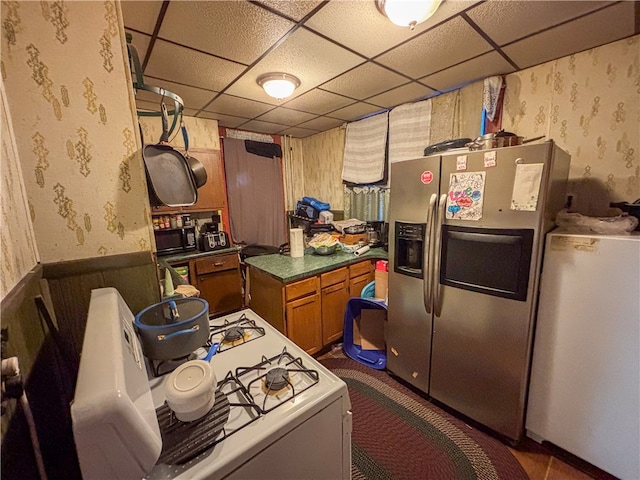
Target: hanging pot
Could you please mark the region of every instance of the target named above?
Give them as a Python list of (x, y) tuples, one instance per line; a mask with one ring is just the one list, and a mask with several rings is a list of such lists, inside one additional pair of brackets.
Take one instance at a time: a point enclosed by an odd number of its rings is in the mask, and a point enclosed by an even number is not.
[(187, 206), (193, 205), (197, 200), (197, 191), (196, 182), (189, 163), (185, 157), (168, 144), (168, 116), (166, 106), (163, 101), (161, 105), (162, 115), (162, 135), (158, 144), (145, 146), (143, 150), (143, 156), (149, 188), (150, 200), (153, 205), (167, 205), (172, 207)]
[(202, 163), (190, 155), (189, 150), (189, 140), (187, 131), (186, 127), (183, 122), (181, 126), (185, 148), (185, 155), (188, 162), (194, 178), (195, 182), (197, 188), (201, 188), (206, 183), (207, 179), (207, 173), (205, 168)]
[(205, 299), (191, 297), (172, 300), (166, 300), (148, 307), (144, 309), (135, 316), (134, 325), (140, 339), (143, 351), (146, 357), (155, 360), (167, 360), (185, 357), (206, 343), (209, 337), (208, 311), (210, 307)]

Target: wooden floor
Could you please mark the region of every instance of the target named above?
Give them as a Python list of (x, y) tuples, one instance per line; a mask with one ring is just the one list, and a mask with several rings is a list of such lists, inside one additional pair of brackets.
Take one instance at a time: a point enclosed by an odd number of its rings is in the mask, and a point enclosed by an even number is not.
[[(560, 459), (558, 455), (530, 439), (526, 439), (523, 445), (517, 449), (509, 447), (509, 449), (529, 476), (531, 480), (587, 480), (594, 479), (610, 480), (615, 478), (590, 465), (586, 464), (578, 459), (571, 459), (571, 462), (580, 467), (580, 469), (573, 466)], [(318, 359), (329, 358), (346, 358), (341, 349), (334, 349), (317, 357)]]

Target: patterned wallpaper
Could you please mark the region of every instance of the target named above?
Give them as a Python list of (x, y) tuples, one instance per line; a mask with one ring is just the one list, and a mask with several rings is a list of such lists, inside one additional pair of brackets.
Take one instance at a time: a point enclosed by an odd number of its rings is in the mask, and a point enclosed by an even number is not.
[(343, 204), (344, 200), (342, 186), (342, 165), (346, 129), (338, 127), (328, 131), (302, 139), (302, 159), (304, 179), (304, 192), (302, 196), (309, 196), (331, 205), (331, 210), (343, 210)]
[(152, 235), (146, 185), (134, 112), (130, 73), (128, 69), (120, 4), (114, 1), (94, 2), (43, 1), (39, 2), (2, 1), (2, 58), (0, 68), (13, 118), (13, 127), (38, 248), (43, 263), (152, 250)]
[[(183, 120), (187, 131), (189, 143), (189, 148), (203, 148), (216, 150), (220, 150), (220, 143), (218, 125), (218, 121), (216, 120), (184, 116)], [(157, 143), (161, 135), (162, 131), (161, 121), (160, 117), (146, 117), (139, 117), (145, 144)], [(179, 123), (177, 123), (169, 138), (171, 146), (184, 152), (184, 142)], [(169, 117), (169, 127), (174, 119), (173, 118)]]
[(604, 214), (610, 201), (634, 201), (640, 197), (640, 36), (635, 36), (508, 75), (503, 122), (504, 128), (529, 138), (542, 135), (552, 139), (571, 155), (570, 192), (574, 197), (573, 207), (583, 213), (598, 215)]
[(0, 194), (2, 210), (1, 249), (2, 264), (0, 268), (0, 299), (4, 298), (9, 291), (36, 265), (39, 259), (32, 224), (27, 205), (24, 183), (9, 111), (3, 82), (0, 82), (1, 133), (2, 149), (1, 172), (2, 184), (0, 188)]

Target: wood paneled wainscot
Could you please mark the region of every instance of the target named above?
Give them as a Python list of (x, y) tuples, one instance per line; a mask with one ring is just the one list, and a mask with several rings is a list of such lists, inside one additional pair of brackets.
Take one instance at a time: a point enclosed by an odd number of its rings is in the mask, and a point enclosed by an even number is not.
[(283, 283), (257, 268), (250, 267), (250, 290), (251, 298), (250, 307), (307, 352), (312, 355), (342, 337), (346, 303), (350, 297), (359, 296), (363, 287), (374, 279), (374, 265), (372, 260), (364, 260), (355, 264), (339, 268), (290, 283)]

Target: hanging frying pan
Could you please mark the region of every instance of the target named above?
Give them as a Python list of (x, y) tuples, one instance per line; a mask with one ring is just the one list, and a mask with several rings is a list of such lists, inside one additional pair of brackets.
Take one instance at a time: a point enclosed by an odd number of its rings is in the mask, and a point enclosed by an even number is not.
[(186, 127), (182, 121), (181, 123), (181, 127), (185, 148), (185, 156), (189, 164), (191, 170), (193, 174), (197, 188), (201, 187), (206, 183), (207, 179), (207, 173), (205, 168), (202, 163), (190, 155), (189, 150), (189, 140), (187, 131)]
[(143, 150), (143, 156), (149, 188), (150, 200), (153, 205), (164, 205), (175, 207), (193, 205), (197, 200), (197, 192), (196, 181), (186, 158), (168, 144), (168, 117), (166, 105), (162, 102), (161, 106), (162, 116), (161, 114), (163, 132), (158, 144), (146, 145)]

